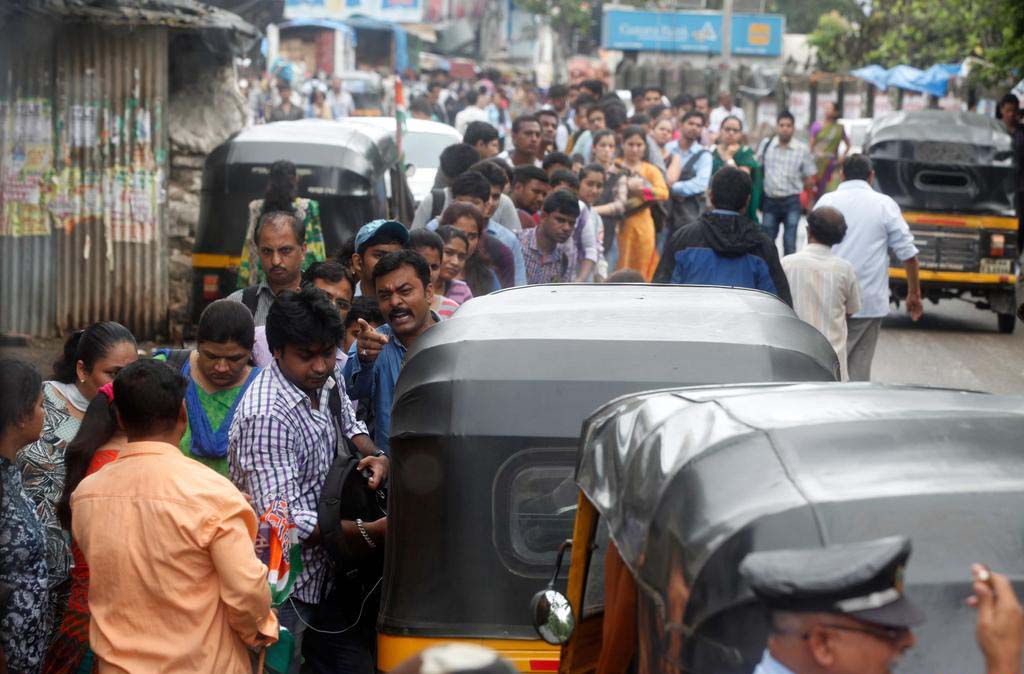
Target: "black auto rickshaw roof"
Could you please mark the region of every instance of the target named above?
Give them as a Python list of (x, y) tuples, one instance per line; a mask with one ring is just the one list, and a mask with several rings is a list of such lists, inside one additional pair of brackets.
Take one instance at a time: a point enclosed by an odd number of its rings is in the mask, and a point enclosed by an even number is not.
[(523, 286), (469, 300), (449, 319), (427, 330), (410, 349), (398, 380), (391, 427), (391, 480), (386, 572), (379, 626), (383, 633), (432, 637), (536, 638), (525, 602), (550, 575), (559, 544), (571, 534), (578, 493), (572, 480), (583, 419), (604, 403), (624, 394), (660, 387), (705, 383), (760, 381), (833, 381), (837, 374), (837, 357), (825, 338), (773, 295), (745, 289), (692, 286), (616, 285), (566, 285)]
[(954, 112), (939, 110), (923, 110), (891, 113), (875, 120), (868, 129), (864, 144), (866, 152), (876, 144), (893, 141), (958, 143), (991, 148), (998, 152), (1011, 150), (1011, 138), (1001, 123), (993, 118), (970, 112)]
[[(425, 333), (408, 356), (397, 386), (392, 435), (441, 435), (484, 432), (491, 434), (578, 436), (582, 415), (622, 393), (672, 385), (777, 381), (834, 381), (837, 359), (829, 343), (774, 295), (745, 289), (703, 286), (621, 284), (530, 285), (494, 293), (465, 303), (454, 316)], [(587, 401), (581, 410), (578, 403), (553, 404), (561, 395)], [(518, 423), (522, 413), (530, 417), (530, 424)], [(508, 404), (518, 409), (510, 416)]]
[(381, 175), (398, 162), (398, 150), (392, 133), (384, 129), (343, 121), (315, 120), (310, 119), (257, 125), (242, 131), (227, 142), (228, 149), (224, 160), (226, 164), (267, 165), (279, 160), (288, 160), (302, 166), (335, 169), (369, 178)]
[(576, 480), (609, 527), (610, 535), (651, 605), (662, 611), (681, 599), (669, 579), (682, 579), (688, 592), (682, 631), (690, 635), (679, 654), (666, 652), (672, 640), (650, 634), (654, 656), (682, 660), (688, 671), (749, 672), (760, 657), (766, 636), (764, 617), (737, 571), (748, 552), (865, 540), (898, 533), (910, 536), (915, 547), (907, 571), (907, 593), (929, 613), (929, 622), (918, 631), (918, 642), (900, 672), (977, 671), (983, 664), (974, 645), (973, 614), (962, 602), (970, 593), (969, 564), (982, 561), (1020, 581), (1024, 576), (1024, 528), (1019, 521), (1024, 499), (1024, 398), (934, 389), (857, 384), (799, 384), (682, 389), (636, 394), (611, 402), (586, 421)]

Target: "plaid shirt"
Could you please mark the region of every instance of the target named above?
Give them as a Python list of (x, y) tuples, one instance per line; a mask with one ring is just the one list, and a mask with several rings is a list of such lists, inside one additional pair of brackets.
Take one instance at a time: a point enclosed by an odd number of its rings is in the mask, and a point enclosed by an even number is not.
[[(342, 407), (341, 427), (348, 438), (367, 433), (365, 425), (357, 420), (338, 368), (319, 393), (319, 409), (314, 410), (307, 395), (285, 378), (276, 361), (255, 378), (240, 402), (229, 433), (228, 461), (230, 480), (242, 491), (252, 495), (257, 513), (261, 516), (273, 502), (280, 499), (286, 501), (301, 542), (309, 539), (317, 524), (317, 506), (325, 478), (336, 454), (336, 433), (328, 405), (329, 391), (337, 384), (340, 388)], [(303, 568), (294, 586), (293, 596), (300, 601), (317, 604), (329, 588), (332, 566), (328, 553), (320, 546), (302, 547)]]
[(523, 250), (527, 284), (538, 284), (571, 282), (575, 279), (576, 265), (576, 247), (571, 239), (564, 244), (557, 245), (553, 253), (547, 256), (539, 249), (536, 240), (538, 227), (523, 230), (517, 234)]
[(764, 186), (766, 195), (773, 198), (779, 198), (800, 194), (804, 188), (803, 179), (816, 174), (816, 165), (807, 145), (796, 139), (791, 139), (788, 146), (780, 146), (778, 138), (772, 138), (767, 148), (762, 147), (760, 154), (763, 158)]

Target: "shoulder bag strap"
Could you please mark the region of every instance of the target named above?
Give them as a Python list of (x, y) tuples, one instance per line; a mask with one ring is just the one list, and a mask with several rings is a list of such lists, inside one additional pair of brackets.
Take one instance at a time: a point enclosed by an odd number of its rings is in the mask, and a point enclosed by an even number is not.
[(258, 309), (258, 299), (259, 286), (249, 286), (243, 290), (242, 297), (242, 304), (248, 308), (252, 315), (255, 317)]

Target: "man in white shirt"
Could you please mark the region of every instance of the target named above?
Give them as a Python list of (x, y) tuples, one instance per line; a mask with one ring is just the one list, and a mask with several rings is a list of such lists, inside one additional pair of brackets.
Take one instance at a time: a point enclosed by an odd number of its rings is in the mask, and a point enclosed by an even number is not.
[(873, 172), (870, 161), (865, 155), (855, 154), (843, 160), (843, 181), (836, 191), (823, 195), (814, 208), (831, 207), (842, 213), (847, 225), (847, 233), (843, 241), (832, 249), (837, 255), (853, 264), (861, 290), (861, 309), (848, 320), (847, 352), (849, 377), (851, 381), (868, 381), (873, 357), (882, 321), (889, 311), (889, 249), (904, 264), (907, 278), (906, 309), (915, 322), (923, 315), (919, 277), (918, 250), (914, 244), (913, 236), (895, 200), (872, 189)]
[(489, 122), (489, 117), (486, 108), (489, 103), (489, 96), (486, 92), (471, 89), (466, 94), (467, 107), (455, 115), (455, 127), (460, 135), (465, 135), (467, 125), (471, 122), (477, 121), (484, 122)]
[(722, 90), (718, 96), (719, 106), (713, 109), (710, 114), (709, 129), (713, 134), (717, 134), (724, 119), (730, 116), (735, 116), (746, 126), (745, 114), (742, 108), (733, 106), (733, 101), (731, 95), (727, 90)]
[(837, 256), (832, 251), (832, 246), (839, 244), (845, 236), (847, 227), (843, 215), (833, 208), (825, 207), (809, 213), (807, 228), (808, 244), (802, 251), (782, 258), (782, 265), (789, 283), (793, 301), (793, 307), (800, 319), (814, 327), (828, 339), (839, 359), (842, 380), (847, 382), (847, 321), (849, 316), (860, 310), (860, 292), (855, 270), (848, 261)]

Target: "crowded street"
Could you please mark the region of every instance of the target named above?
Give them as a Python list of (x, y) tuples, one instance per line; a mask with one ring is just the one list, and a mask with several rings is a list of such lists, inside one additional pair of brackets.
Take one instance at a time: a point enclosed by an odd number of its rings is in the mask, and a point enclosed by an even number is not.
[(1024, 38), (1024, 2), (933, 0), (629, 0), (5, 0), (0, 10), (0, 322), (0, 674), (1024, 674)]

